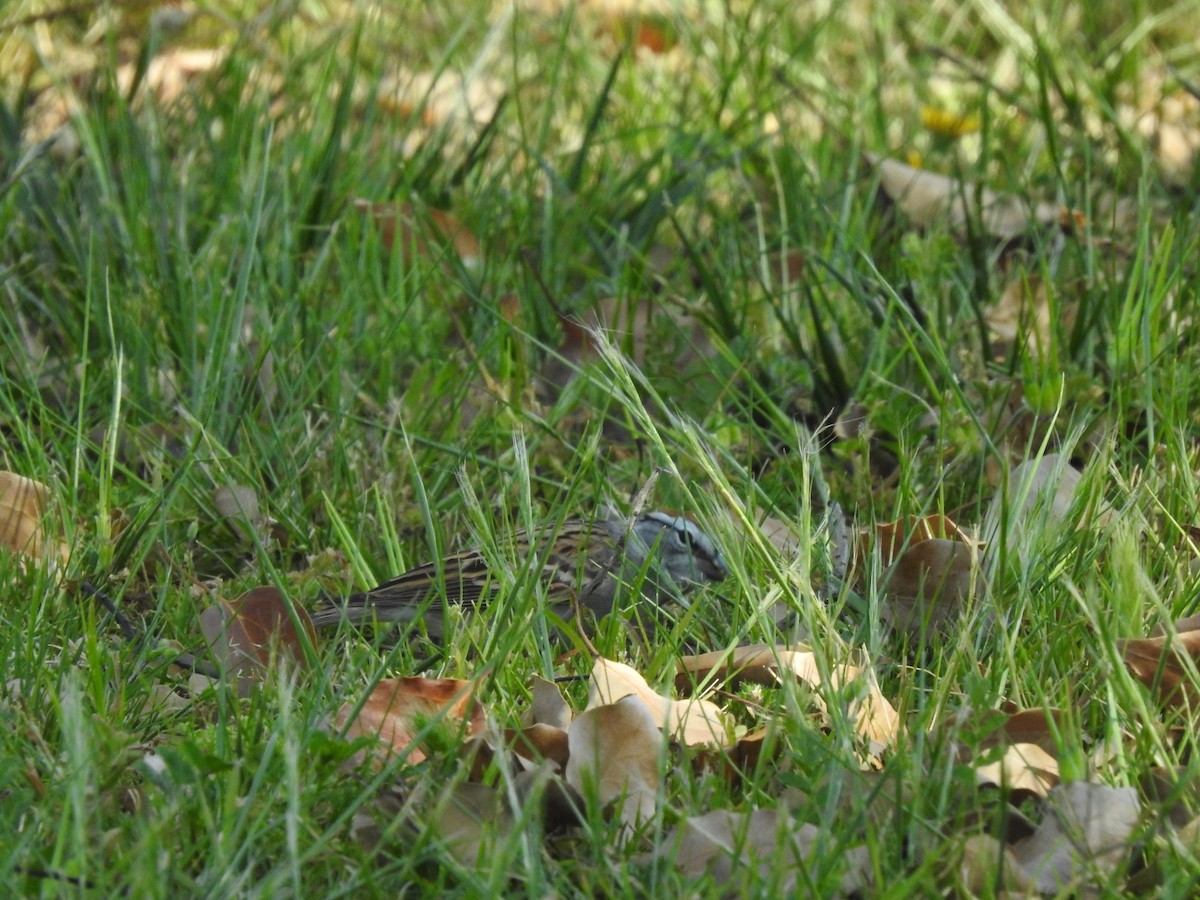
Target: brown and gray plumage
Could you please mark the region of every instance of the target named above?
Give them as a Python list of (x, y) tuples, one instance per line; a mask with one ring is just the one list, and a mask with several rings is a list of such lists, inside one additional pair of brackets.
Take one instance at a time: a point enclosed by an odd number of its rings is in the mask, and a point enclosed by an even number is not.
[[(640, 514), (630, 522), (611, 515), (594, 521), (568, 520), (552, 535), (542, 539), (540, 547), (544, 561), (542, 577), (554, 613), (568, 620), (578, 604), (598, 619), (611, 612), (624, 587), (641, 580), (641, 594), (652, 601), (675, 597), (704, 583), (724, 580), (729, 572), (714, 541), (690, 520), (659, 511)], [(333, 627), (344, 621), (356, 624), (408, 622), (421, 618), (430, 637), (440, 638), (444, 630), (443, 601), (467, 607), (483, 607), (497, 592), (499, 583), (482, 553), (472, 550), (452, 555), (438, 563), (426, 563), (367, 591), (313, 613), (312, 620), (316, 627)], [(529, 534), (520, 531), (515, 537), (518, 547), (530, 548)]]

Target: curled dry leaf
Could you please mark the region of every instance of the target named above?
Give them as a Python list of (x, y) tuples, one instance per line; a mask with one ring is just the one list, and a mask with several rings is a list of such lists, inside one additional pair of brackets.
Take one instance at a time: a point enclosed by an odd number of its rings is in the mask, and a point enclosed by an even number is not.
[(446, 70), (439, 73), (425, 72), (410, 72), (401, 70), (383, 77), (375, 92), (377, 102), (381, 108), (407, 118), (419, 111), (423, 125), (430, 127), (456, 125), (473, 126), (484, 125), (494, 118), (506, 88), (500, 79), (482, 77), (468, 78), (458, 73)]
[(444, 792), (432, 813), (433, 827), (448, 849), (462, 865), (474, 869), (481, 860), (488, 864), (487, 851), (494, 839), (507, 840), (517, 814), (522, 815), (531, 804), (536, 805), (544, 828), (549, 831), (580, 823), (581, 798), (558, 775), (543, 766), (516, 775), (504, 790), (475, 783), (456, 783)]
[[(1059, 540), (1061, 528), (1067, 525), (1073, 507), (1081, 494), (1082, 473), (1070, 465), (1068, 457), (1062, 454), (1046, 454), (1041, 457), (1019, 463), (1009, 474), (1006, 489), (993, 500), (986, 515), (983, 535), (987, 545), (987, 555), (993, 565), (1002, 551), (1026, 562), (1033, 558), (1040, 542)], [(1108, 525), (1113, 515), (1109, 507), (1101, 506), (1093, 516), (1082, 518), (1076, 527), (1080, 529)]]
[(978, 230), (997, 238), (1011, 239), (1027, 233), (1032, 227), (1056, 227), (1071, 231), (1083, 224), (1082, 215), (1055, 204), (1028, 202), (1018, 197), (1000, 194), (972, 183), (917, 169), (895, 160), (867, 153), (867, 159), (878, 171), (882, 189), (914, 224), (921, 228), (942, 224), (962, 236)]
[(690, 746), (705, 745), (712, 747), (725, 747), (731, 743), (732, 724), (728, 716), (711, 702), (698, 699), (672, 700), (653, 691), (643, 677), (629, 666), (601, 658), (597, 660), (592, 672), (589, 690), (588, 709), (611, 704), (628, 695), (637, 696), (653, 714), (659, 726), (672, 738)]
[(537, 724), (544, 724), (565, 730), (570, 724), (573, 714), (572, 710), (555, 683), (535, 675), (531, 683), (532, 703), (522, 716), (522, 724), (529, 726)]
[(1033, 886), (1033, 881), (1022, 868), (1012, 850), (995, 837), (987, 834), (969, 835), (963, 842), (958, 873), (958, 888), (968, 896), (1002, 895), (995, 892), (1006, 891), (1012, 896), (1016, 892), (1029, 892)]
[(1196, 683), (1193, 673), (1200, 664), (1200, 629), (1193, 617), (1176, 623), (1176, 635), (1124, 640), (1118, 643), (1125, 664), (1134, 675), (1155, 693), (1160, 703), (1166, 707), (1196, 710), (1200, 704), (1200, 687)]
[(335, 720), (336, 727), (343, 729), (347, 739), (369, 736), (377, 737), (380, 743), (376, 757), (381, 762), (394, 754), (405, 754), (407, 762), (414, 764), (426, 759), (426, 754), (413, 743), (433, 723), (444, 722), (465, 735), (475, 735), (483, 729), (483, 710), (474, 702), (474, 682), (455, 679), (432, 679), (416, 677), (379, 680), (356, 714), (354, 703), (343, 704)]
[[(1015, 794), (1046, 797), (1059, 779), (1059, 761), (1036, 744), (1015, 743), (1007, 747), (999, 760), (976, 768), (976, 782), (981, 786), (993, 786), (1006, 788)], [(1014, 802), (1020, 803), (1022, 796), (1014, 797)]]
[(1065, 718), (1061, 709), (1042, 707), (1016, 711), (1010, 714), (997, 713), (1003, 720), (998, 721), (993, 731), (980, 741), (980, 749), (1005, 744), (1034, 744), (1052, 756), (1058, 752), (1058, 742), (1055, 736), (1055, 731), (1061, 732)]
[(878, 549), (881, 563), (886, 567), (884, 579), (884, 603), (881, 608), (881, 619), (895, 629), (915, 634), (944, 627), (958, 620), (971, 596), (982, 588), (982, 582), (978, 575), (979, 544), (947, 517), (936, 515), (925, 517), (906, 517), (891, 523), (878, 524), (872, 529), (860, 531), (855, 542), (855, 557), (858, 570), (863, 572), (873, 547)]
[(1047, 813), (1034, 835), (1014, 846), (1017, 859), (1042, 893), (1056, 894), (1069, 885), (1092, 884), (1102, 887), (1108, 884), (1107, 880), (1129, 857), (1131, 838), (1138, 823), (1141, 808), (1134, 788), (1118, 787), (1074, 781), (1054, 788), (1047, 798)]
[(0, 471), (0, 543), (17, 552), (38, 559), (50, 559), (66, 564), (69, 554), (64, 543), (47, 534), (44, 527), (43, 519), (47, 506), (49, 491), (44, 484), (11, 472)]
[(568, 732), (569, 757), (565, 774), (566, 783), (585, 797), (594, 792), (602, 804), (615, 803), (615, 816), (630, 830), (654, 815), (660, 790), (660, 760), (665, 747), (655, 712), (639, 697), (630, 694), (609, 705), (592, 706), (574, 720)]
[(718, 651), (679, 659), (677, 685), (682, 690), (687, 685), (708, 676), (729, 680), (746, 679), (760, 683), (777, 684), (784, 672), (789, 672), (814, 689), (819, 689), (824, 683), (839, 694), (846, 688), (847, 712), (854, 724), (856, 733), (868, 741), (871, 755), (876, 755), (895, 740), (900, 728), (899, 714), (881, 693), (872, 668), (864, 662), (835, 664), (831, 667), (829, 679), (822, 678), (821, 667), (814, 653), (804, 648), (784, 648), (767, 645), (751, 645), (728, 651)]
[(278, 589), (272, 586), (260, 586), (246, 592), (232, 602), (222, 600), (201, 612), (200, 625), (210, 652), (222, 670), (228, 674), (238, 676), (238, 692), (244, 696), (261, 680), (272, 658), (285, 659), (302, 668), (306, 666), (303, 645), (297, 625), (307, 633), (307, 639), (315, 645), (316, 633), (306, 611), (297, 605), (290, 606)]
[(230, 527), (235, 531), (239, 539), (248, 543), (253, 537), (246, 527), (257, 529), (261, 522), (260, 509), (256, 493), (253, 489), (242, 485), (229, 485), (218, 488), (214, 493), (214, 505), (218, 514), (229, 522)]
[(711, 877), (718, 885), (728, 882), (739, 867), (770, 868), (789, 858), (799, 862), (807, 857), (819, 833), (817, 828), (811, 824), (795, 825), (787, 814), (776, 809), (756, 809), (748, 812), (717, 810), (698, 816), (688, 817), (670, 831), (656, 856), (671, 860), (681, 873), (690, 878)]
[(560, 772), (564, 771), (569, 758), (569, 743), (567, 730), (554, 726), (540, 723), (516, 730), (510, 730), (505, 733), (506, 743), (519, 756), (532, 761), (545, 761), (551, 763), (555, 770)]

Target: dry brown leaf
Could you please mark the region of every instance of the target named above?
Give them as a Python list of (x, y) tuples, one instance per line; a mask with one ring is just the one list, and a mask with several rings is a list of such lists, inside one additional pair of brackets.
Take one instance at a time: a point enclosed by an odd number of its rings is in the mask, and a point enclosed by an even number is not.
[[(1068, 456), (1056, 453), (1048, 453), (1038, 458), (1025, 461), (1014, 467), (1010, 474), (1004, 491), (996, 496), (988, 507), (983, 533), (990, 565), (994, 564), (1002, 551), (1026, 563), (1035, 557), (1041, 542), (1059, 540), (1061, 528), (1067, 526), (1072, 509), (1081, 493), (1082, 473), (1070, 465)], [(1076, 528), (1082, 529), (1108, 525), (1112, 518), (1112, 511), (1102, 505), (1092, 516), (1081, 518)]]
[(470, 782), (455, 784), (443, 793), (432, 814), (434, 829), (449, 850), (462, 865), (474, 869), (481, 860), (486, 865), (491, 862), (486, 853), (494, 840), (508, 841), (516, 814), (525, 815), (530, 805), (536, 805), (542, 826), (547, 831), (580, 824), (582, 804), (578, 795), (566, 785), (558, 775), (545, 766), (515, 774), (504, 790)]
[[(979, 745), (981, 749), (1002, 744), (1035, 744), (1053, 757), (1058, 751), (1058, 742), (1055, 736), (1055, 731), (1062, 732), (1064, 716), (1063, 711), (1053, 708), (1043, 707), (1022, 710), (1006, 715), (990, 734), (980, 741)], [(1055, 723), (1055, 727), (1051, 728), (1051, 722)]]
[[(784, 648), (761, 644), (735, 648), (731, 651), (718, 651), (682, 658), (678, 662), (677, 684), (682, 691), (686, 685), (714, 674), (722, 680), (745, 679), (759, 683), (778, 684), (782, 672), (789, 672), (816, 690), (824, 683), (816, 656), (812, 651), (800, 648)], [(865, 665), (843, 663), (832, 666), (829, 682), (832, 689), (839, 692), (851, 684), (848, 712), (855, 724), (856, 733), (868, 740), (871, 755), (875, 756), (894, 741), (900, 730), (899, 714), (881, 693), (872, 668)]]
[(591, 707), (575, 719), (568, 732), (569, 757), (565, 774), (566, 783), (585, 797), (594, 792), (602, 804), (616, 803), (615, 816), (630, 830), (654, 815), (660, 790), (660, 761), (665, 746), (655, 714), (639, 696), (624, 696), (610, 705)]
[(49, 490), (44, 484), (11, 472), (0, 471), (0, 543), (17, 552), (38, 559), (53, 559), (65, 565), (69, 556), (66, 544), (45, 533), (43, 519), (47, 506)]
[(746, 867), (777, 870), (790, 862), (798, 864), (807, 858), (820, 832), (811, 824), (796, 825), (785, 811), (774, 809), (755, 809), (748, 812), (718, 810), (687, 818), (668, 833), (657, 856), (664, 859), (670, 859), (681, 873), (690, 878), (710, 877), (719, 885), (730, 881), (736, 869)]
[(532, 696), (531, 706), (522, 714), (522, 724), (529, 726), (540, 724), (550, 725), (563, 730), (569, 727), (573, 716), (573, 712), (556, 684), (538, 676), (534, 676), (531, 684)]
[(439, 73), (399, 71), (381, 78), (374, 92), (379, 107), (407, 119), (419, 110), (422, 124), (428, 127), (459, 125), (474, 127), (490, 122), (496, 114), (499, 103), (506, 90), (504, 83), (499, 79), (485, 77), (467, 78), (460, 74), (447, 70)]
[[(176, 48), (159, 52), (146, 67), (140, 89), (149, 92), (160, 105), (169, 105), (179, 98), (194, 80), (221, 66), (228, 54), (228, 48), (198, 49)], [(127, 95), (132, 87), (137, 68), (137, 64), (127, 63), (119, 67), (116, 74), (117, 82), (123, 95)]]
[(257, 529), (261, 522), (260, 509), (256, 492), (251, 488), (241, 485), (229, 485), (218, 488), (214, 493), (214, 505), (218, 514), (227, 521), (243, 542), (250, 542), (253, 536), (246, 526)]
[(703, 745), (720, 748), (731, 745), (732, 721), (720, 708), (708, 701), (697, 699), (672, 700), (653, 691), (643, 677), (629, 666), (601, 658), (596, 661), (590, 679), (588, 709), (611, 704), (628, 695), (637, 696), (652, 713), (661, 728), (672, 738), (690, 746)]
[(1028, 359), (1041, 362), (1053, 344), (1053, 329), (1055, 318), (1062, 324), (1064, 331), (1070, 331), (1076, 314), (1074, 305), (1059, 309), (1057, 317), (1052, 317), (1047, 285), (1040, 275), (1018, 270), (1010, 277), (997, 301), (987, 312), (985, 318), (994, 340), (993, 351), (996, 356), (1006, 359), (1013, 346), (1024, 344)]
[(462, 729), (463, 735), (476, 735), (483, 727), (483, 712), (474, 699), (475, 682), (453, 679), (428, 679), (417, 676), (380, 680), (356, 715), (354, 703), (343, 704), (335, 720), (336, 727), (343, 728), (348, 740), (363, 736), (377, 736), (381, 745), (376, 757), (382, 761), (394, 754), (404, 754), (407, 762), (414, 764), (426, 758), (425, 752), (412, 744), (433, 721), (444, 721)]
[(552, 764), (557, 772), (564, 772), (569, 758), (569, 744), (567, 731), (555, 726), (539, 723), (520, 729), (505, 731), (505, 742), (518, 756), (537, 762), (546, 761)]
[(915, 634), (946, 627), (957, 621), (967, 606), (969, 599), (982, 583), (978, 573), (978, 554), (973, 546), (962, 542), (935, 538), (910, 545), (885, 574), (885, 603), (881, 609), (881, 619), (893, 628)]
[(998, 891), (1015, 892), (1028, 892), (1033, 888), (1033, 882), (1020, 866), (1013, 851), (991, 835), (978, 834), (967, 837), (963, 842), (961, 859), (958, 872), (959, 882), (957, 886), (969, 896), (994, 896)]
[(1006, 788), (1015, 793), (1025, 793), (1039, 797), (1046, 797), (1059, 779), (1059, 761), (1036, 744), (1015, 743), (1006, 747), (1003, 756), (996, 762), (976, 767), (976, 781), (979, 786), (993, 786)]
[(867, 154), (867, 159), (878, 171), (882, 189), (916, 226), (922, 228), (943, 224), (958, 234), (966, 234), (981, 228), (983, 232), (997, 238), (1010, 239), (1023, 235), (1035, 226), (1074, 230), (1083, 224), (1082, 215), (1055, 204), (1043, 203), (1032, 204), (1016, 196), (1000, 194), (986, 188), (946, 176), (917, 169), (895, 160)]
[(449, 244), (466, 267), (477, 267), (482, 261), (482, 250), (478, 239), (450, 212), (429, 207), (418, 207), (408, 202), (374, 202), (361, 198), (354, 201), (355, 207), (369, 217), (378, 231), (381, 246), (391, 251), (397, 242), (406, 265), (410, 265), (415, 257), (439, 262), (444, 256), (444, 247)]
[(294, 605), (291, 611), (283, 595), (274, 586), (260, 586), (247, 591), (232, 602), (220, 600), (200, 613), (200, 625), (210, 652), (225, 673), (238, 676), (238, 692), (244, 696), (263, 678), (272, 658), (285, 659), (302, 668), (306, 666), (303, 645), (296, 623), (307, 633), (307, 639), (315, 645), (316, 634), (306, 610)]
[(434, 828), (446, 847), (459, 863), (468, 868), (475, 868), (481, 855), (485, 852), (489, 838), (494, 836), (497, 827), (504, 831), (511, 822), (511, 817), (500, 793), (496, 788), (471, 782), (454, 783), (444, 794), (434, 813)]
[(1117, 788), (1084, 782), (1075, 782), (1056, 786), (1047, 797), (1045, 817), (1034, 835), (1013, 847), (1017, 858), (1041, 893), (1058, 894), (1068, 885), (1100, 884), (1129, 858), (1131, 839), (1140, 815), (1140, 806), (1135, 789), (1126, 787)]
[(865, 572), (873, 549), (877, 549), (881, 562), (886, 568), (884, 579), (884, 603), (881, 608), (881, 618), (891, 627), (914, 634), (945, 627), (959, 620), (971, 596), (982, 591), (983, 584), (979, 574), (979, 544), (947, 516), (935, 515), (924, 517), (907, 517), (860, 531), (855, 539), (854, 554), (858, 571)]
[(1195, 710), (1200, 702), (1200, 691), (1190, 672), (1200, 665), (1200, 630), (1192, 620), (1181, 620), (1177, 625), (1176, 635), (1124, 640), (1117, 642), (1125, 664), (1140, 681), (1156, 693), (1159, 703), (1167, 707)]

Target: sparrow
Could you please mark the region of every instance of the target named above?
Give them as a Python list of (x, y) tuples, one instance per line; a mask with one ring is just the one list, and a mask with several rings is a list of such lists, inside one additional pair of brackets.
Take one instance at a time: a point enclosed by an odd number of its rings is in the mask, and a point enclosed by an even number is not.
[[(525, 531), (516, 532), (516, 548), (529, 553), (537, 545), (544, 560), (541, 576), (553, 611), (566, 621), (581, 607), (597, 620), (610, 613), (632, 584), (640, 584), (641, 595), (652, 602), (675, 598), (708, 582), (718, 582), (728, 577), (728, 568), (715, 542), (692, 521), (667, 512), (651, 511), (629, 520), (612, 513), (592, 521), (577, 519), (568, 520), (552, 534), (532, 537)], [(316, 628), (333, 627), (344, 621), (354, 624), (412, 622), (420, 617), (430, 638), (440, 639), (444, 632), (444, 602), (471, 608), (482, 608), (496, 593), (500, 585), (484, 555), (475, 549), (416, 567), (372, 589), (352, 595), (316, 611), (311, 618)]]

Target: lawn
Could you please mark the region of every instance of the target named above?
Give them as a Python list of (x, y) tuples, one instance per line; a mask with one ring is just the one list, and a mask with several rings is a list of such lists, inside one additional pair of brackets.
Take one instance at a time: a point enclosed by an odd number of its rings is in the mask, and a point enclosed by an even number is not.
[[(1200, 766), (1190, 752), (1200, 696), (1199, 384), (1200, 19), (1193, 4), (611, 0), (365, 4), (343, 1), (76, 4), (13, 0), (0, 13), (0, 699), (0, 879), (23, 896), (966, 896), (1195, 895), (1200, 881)], [(651, 601), (669, 528), (642, 567), (620, 565), (614, 614), (587, 618), (584, 560), (564, 593), (540, 578), (550, 537), (602, 518), (622, 536), (654, 509), (684, 516), (720, 550), (720, 578)], [(490, 602), (395, 626), (311, 628), (312, 612), (434, 560), (434, 605), (461, 559), (487, 568)]]

